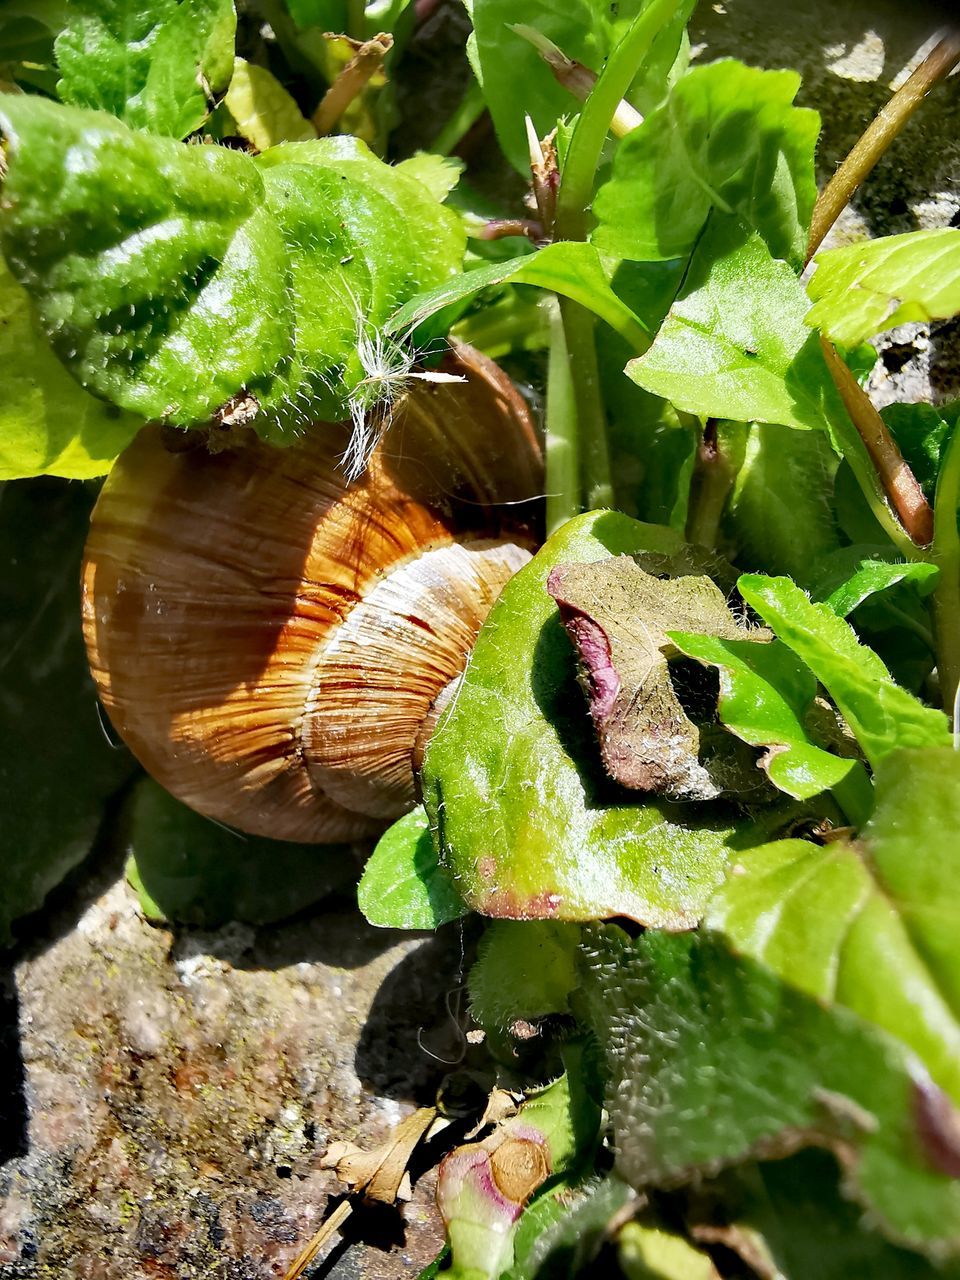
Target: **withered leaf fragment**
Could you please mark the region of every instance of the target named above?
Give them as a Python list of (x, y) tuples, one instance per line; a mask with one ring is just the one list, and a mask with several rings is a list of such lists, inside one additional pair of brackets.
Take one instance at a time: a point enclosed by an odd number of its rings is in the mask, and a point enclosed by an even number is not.
[(623, 786), (677, 800), (708, 800), (726, 789), (717, 771), (699, 762), (700, 732), (684, 710), (670, 677), (667, 659), (677, 653), (666, 633), (688, 628), (726, 639), (767, 640), (770, 633), (745, 627), (734, 618), (721, 591), (693, 552), (688, 558), (622, 555), (591, 564), (565, 564), (553, 568), (547, 583), (578, 656), (581, 682), (586, 693), (606, 773)]

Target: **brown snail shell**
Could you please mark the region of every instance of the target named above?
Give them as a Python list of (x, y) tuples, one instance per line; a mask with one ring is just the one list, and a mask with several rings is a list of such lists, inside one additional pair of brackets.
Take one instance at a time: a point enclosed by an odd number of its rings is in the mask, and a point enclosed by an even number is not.
[(461, 673), (477, 631), (505, 582), (528, 560), (536, 542), (534, 498), (542, 492), (542, 459), (527, 405), (497, 365), (463, 345), (452, 350), (441, 367), (466, 382), (414, 383), (360, 479), (348, 485), (336, 465), (348, 442), (345, 424), (317, 425), (287, 449), (255, 441), (221, 453), (169, 451), (158, 428), (142, 431), (108, 476), (92, 518), (83, 567), (83, 623), (91, 669), (110, 720), (145, 768), (172, 793), (200, 812), (249, 832), (293, 840), (331, 842), (373, 833), (415, 804), (414, 761), (438, 698)]

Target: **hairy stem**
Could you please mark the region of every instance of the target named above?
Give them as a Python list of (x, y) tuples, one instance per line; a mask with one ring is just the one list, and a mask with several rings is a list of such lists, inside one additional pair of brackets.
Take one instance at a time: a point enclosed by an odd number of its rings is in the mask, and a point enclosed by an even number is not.
[(361, 44), (354, 55), (330, 86), (312, 116), (312, 122), (321, 136), (330, 133), (348, 107), (360, 94), (373, 76), (382, 68), (385, 57), (393, 45), (393, 37), (386, 33), (381, 33)]
[(949, 713), (953, 708), (957, 690), (960, 685), (960, 533), (958, 529), (958, 509), (960, 505), (960, 427), (956, 427), (947, 445), (938, 479), (935, 503), (933, 557), (940, 571), (932, 600), (938, 671), (944, 707)]
[(445, 156), (450, 155), (483, 114), (486, 108), (483, 92), (475, 78), (472, 79), (457, 107), (442, 128), (430, 148), (434, 154)]
[(737, 474), (737, 469), (724, 448), (719, 436), (717, 420), (709, 419), (704, 429), (701, 442), (698, 447), (691, 484), (691, 494), (686, 530), (687, 542), (712, 548), (716, 546), (720, 521)]
[(604, 404), (601, 394), (595, 339), (595, 316), (583, 306), (565, 297), (559, 300), (572, 383), (578, 426), (582, 493), (588, 510), (612, 505), (613, 496)]
[(920, 487), (891, 434), (864, 390), (859, 386), (853, 373), (837, 353), (833, 345), (821, 336), (821, 345), (827, 365), (839, 393), (873, 463), (882, 487), (914, 547), (928, 546), (933, 536), (933, 513)]
[(546, 499), (546, 532), (550, 534), (580, 511), (580, 466), (577, 410), (562, 315), (557, 298), (550, 298), (550, 339), (546, 401), (545, 475)]
[(585, 240), (587, 229), (587, 212), (593, 193), (594, 178), (605, 140), (620, 102), (637, 74), (656, 36), (676, 12), (676, 0), (651, 0), (612, 52), (585, 104), (573, 132), (564, 166), (558, 199), (555, 232), (557, 239)]
[(918, 108), (925, 97), (960, 61), (960, 28), (952, 28), (883, 107), (859, 139), (818, 198), (813, 213), (807, 253), (807, 262), (815, 254), (825, 236), (855, 192)]

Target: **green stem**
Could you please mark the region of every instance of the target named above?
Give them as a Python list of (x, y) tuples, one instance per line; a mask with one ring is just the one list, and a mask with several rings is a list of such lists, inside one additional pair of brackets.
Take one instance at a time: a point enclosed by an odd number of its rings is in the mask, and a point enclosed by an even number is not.
[(698, 448), (691, 485), (690, 503), (686, 528), (686, 540), (693, 544), (712, 548), (716, 546), (721, 518), (737, 475), (737, 469), (720, 440), (716, 419), (710, 419), (704, 428), (702, 440)]
[(949, 440), (938, 477), (934, 513), (933, 557), (940, 571), (932, 599), (938, 670), (944, 707), (951, 712), (960, 681), (960, 536), (957, 519), (960, 506), (960, 427), (956, 427)]
[(443, 156), (449, 156), (484, 112), (486, 106), (482, 88), (474, 77), (470, 83), (460, 102), (439, 133), (431, 146), (432, 153)]
[(366, 38), (366, 7), (365, 0), (348, 0), (347, 13), (347, 34), (354, 39), (362, 41)]
[(588, 510), (611, 506), (613, 498), (605, 413), (601, 392), (595, 340), (595, 319), (591, 311), (567, 298), (561, 298), (560, 306), (579, 431), (582, 492)]
[(610, 126), (621, 100), (627, 92), (658, 33), (676, 13), (677, 0), (652, 0), (612, 52), (577, 121), (564, 164), (558, 199), (554, 238), (581, 240), (586, 238), (588, 208), (592, 199), (595, 174)]
[(577, 412), (563, 321), (558, 300), (553, 297), (548, 300), (550, 311), (550, 337), (546, 407), (545, 472), (546, 502), (546, 532), (550, 534), (580, 511), (580, 466)]

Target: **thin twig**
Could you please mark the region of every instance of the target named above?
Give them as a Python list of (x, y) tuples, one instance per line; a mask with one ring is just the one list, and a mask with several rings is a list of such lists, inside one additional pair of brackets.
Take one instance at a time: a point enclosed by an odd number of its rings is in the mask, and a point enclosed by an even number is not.
[(864, 132), (817, 199), (812, 218), (807, 254), (807, 262), (813, 257), (826, 235), (861, 184), (917, 109), (930, 90), (943, 80), (960, 61), (960, 28), (952, 28), (940, 41), (900, 88), (892, 96)]
[(916, 546), (927, 546), (933, 538), (933, 511), (892, 436), (866, 392), (861, 388), (851, 370), (840, 357), (831, 343), (821, 336), (821, 345), (826, 362), (845, 407), (867, 449), (883, 488), (905, 531)]
[(392, 35), (382, 32), (358, 46), (355, 53), (330, 86), (312, 116), (312, 121), (319, 135), (323, 136), (330, 133), (349, 106), (360, 94), (374, 75), (382, 69), (385, 57), (394, 44)]
[(284, 1280), (298, 1280), (330, 1237), (339, 1229), (351, 1214), (354, 1205), (348, 1200), (344, 1200), (320, 1228), (304, 1248), (286, 1273)]

